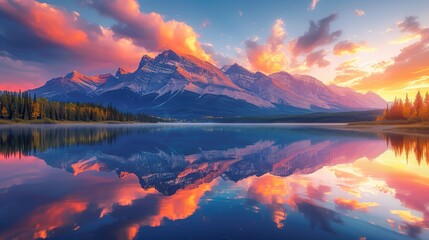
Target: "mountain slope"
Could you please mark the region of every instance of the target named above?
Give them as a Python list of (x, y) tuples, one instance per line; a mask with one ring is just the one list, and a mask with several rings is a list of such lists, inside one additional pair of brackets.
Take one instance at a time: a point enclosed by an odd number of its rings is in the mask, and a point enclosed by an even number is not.
[(106, 86), (102, 85), (95, 93), (102, 94), (109, 91), (120, 89), (128, 89), (141, 95), (156, 94), (160, 96), (168, 94), (172, 95), (187, 91), (201, 95), (210, 94), (224, 96), (250, 103), (259, 107), (273, 107), (272, 104), (244, 91), (232, 82), (224, 73), (208, 62), (202, 61), (192, 56), (180, 56), (172, 51), (166, 51), (152, 59), (147, 56), (143, 57), (138, 69), (133, 73), (119, 76), (120, 83), (112, 86)]
[(362, 94), (357, 92), (350, 88), (341, 87), (334, 85), (329, 85), (329, 89), (330, 89), (337, 94), (341, 98), (338, 98), (342, 105), (353, 107), (359, 107), (363, 109), (367, 107), (368, 106), (376, 106), (381, 109), (386, 106), (386, 101), (379, 96), (373, 92), (367, 92), (366, 94)]
[(133, 73), (119, 67), (114, 77), (110, 74), (104, 74), (93, 76), (87, 76), (75, 71), (64, 76), (50, 80), (43, 86), (29, 91), (40, 96), (62, 101), (86, 101), (107, 104), (111, 103), (124, 111), (149, 113), (165, 117), (173, 117), (186, 119), (208, 117), (252, 116), (311, 112), (318, 111), (365, 110), (385, 108), (386, 102), (374, 93), (360, 94), (349, 88), (341, 88), (333, 85), (327, 86), (320, 81), (310, 76), (294, 75), (284, 72), (267, 75), (259, 72), (253, 73), (237, 64), (230, 65), (219, 69), (210, 63), (189, 55), (179, 55), (169, 49), (154, 58), (147, 55), (143, 56), (137, 68)]

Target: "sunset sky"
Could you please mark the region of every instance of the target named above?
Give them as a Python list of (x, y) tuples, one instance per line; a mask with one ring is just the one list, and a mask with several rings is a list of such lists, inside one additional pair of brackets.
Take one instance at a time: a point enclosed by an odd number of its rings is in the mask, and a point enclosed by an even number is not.
[(134, 72), (142, 55), (148, 54), (153, 56), (162, 51), (171, 49), (181, 54), (190, 54), (210, 62), (219, 67), (236, 62), (254, 71), (260, 71), (268, 74), (280, 71), (312, 75), (325, 83), (351, 87), (362, 92), (372, 90), (388, 100), (393, 100), (395, 96), (402, 97), (407, 93), (414, 95), (417, 90), (429, 91), (429, 1), (419, 0), (348, 0), (308, 0), (268, 1), (245, 0), (229, 1), (208, 1), (186, 0), (177, 1), (135, 0), (80, 0), (60, 1), (0, 0), (0, 90), (24, 90), (37, 87), (54, 77), (62, 76), (74, 69), (89, 75), (108, 72), (114, 73), (119, 66)]

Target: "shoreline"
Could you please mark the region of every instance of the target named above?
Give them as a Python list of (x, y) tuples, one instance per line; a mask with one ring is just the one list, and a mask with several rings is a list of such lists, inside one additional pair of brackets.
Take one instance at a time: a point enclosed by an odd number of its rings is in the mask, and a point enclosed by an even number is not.
[(19, 121), (7, 120), (0, 120), (0, 126), (17, 125), (86, 125), (107, 124), (113, 124), (111, 125), (120, 124), (149, 124), (160, 123), (158, 122), (137, 122), (131, 121), (127, 122), (115, 121), (103, 121), (97, 122), (75, 121), (67, 121), (45, 120), (23, 120)]
[(374, 122), (368, 123), (354, 123), (341, 126), (334, 127), (335, 129), (346, 130), (358, 131), (365, 132), (377, 132), (395, 134), (403, 134), (429, 137), (429, 124), (416, 123), (410, 124), (400, 124), (394, 123), (382, 124), (378, 124)]
[(127, 125), (154, 124), (177, 125), (233, 125), (237, 126), (241, 125), (248, 126), (279, 126), (283, 125), (288, 126), (306, 126), (311, 127), (318, 126), (326, 128), (341, 130), (367, 132), (378, 132), (398, 134), (409, 134), (429, 137), (429, 124), (425, 123), (380, 123), (373, 122), (341, 123), (250, 123), (246, 122), (240, 123), (226, 123), (190, 122), (131, 122), (109, 121), (96, 122), (74, 121), (35, 120), (24, 120), (20, 121), (4, 120), (0, 120), (0, 126), (4, 126), (47, 125), (52, 125), (56, 126), (67, 125)]

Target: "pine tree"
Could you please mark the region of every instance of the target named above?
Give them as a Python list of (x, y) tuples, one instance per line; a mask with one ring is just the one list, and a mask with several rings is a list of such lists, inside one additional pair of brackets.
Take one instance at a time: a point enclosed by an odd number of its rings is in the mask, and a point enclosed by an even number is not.
[(3, 119), (9, 118), (8, 117), (9, 115), (7, 110), (5, 106), (3, 106), (1, 110), (1, 115)]
[(403, 116), (406, 118), (410, 118), (412, 115), (412, 106), (411, 102), (408, 97), (408, 94), (406, 94), (406, 96), (403, 106)]
[(429, 121), (429, 96), (428, 92), (426, 92), (425, 97), (423, 102), (423, 106), (421, 112), (421, 116), (422, 120), (427, 121)]
[(34, 101), (32, 105), (32, 109), (31, 118), (34, 119), (38, 119), (40, 115), (40, 106), (38, 102), (36, 101)]
[(414, 111), (414, 115), (417, 119), (418, 118), (420, 117), (420, 113), (422, 109), (423, 105), (423, 101), (422, 97), (420, 93), (420, 91), (418, 91), (415, 98), (413, 107)]

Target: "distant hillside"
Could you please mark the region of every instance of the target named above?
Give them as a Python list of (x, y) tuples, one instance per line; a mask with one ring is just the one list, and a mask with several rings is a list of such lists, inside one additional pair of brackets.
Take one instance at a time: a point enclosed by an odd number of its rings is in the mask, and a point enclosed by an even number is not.
[(349, 112), (321, 113), (313, 113), (293, 115), (281, 115), (271, 116), (249, 117), (226, 118), (212, 119), (206, 119), (206, 121), (214, 122), (233, 123), (348, 123), (352, 122), (375, 121), (378, 115), (379, 117), (383, 112), (383, 110), (370, 110), (368, 111), (355, 111)]

